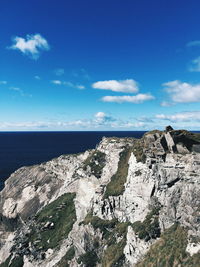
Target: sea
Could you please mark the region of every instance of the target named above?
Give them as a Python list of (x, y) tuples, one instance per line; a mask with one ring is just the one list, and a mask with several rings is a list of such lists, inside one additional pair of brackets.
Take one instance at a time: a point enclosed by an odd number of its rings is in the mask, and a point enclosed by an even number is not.
[(86, 150), (95, 148), (97, 144), (101, 141), (102, 137), (130, 137), (141, 138), (145, 132), (143, 131), (92, 131), (88, 132), (84, 131), (85, 132), (0, 132), (0, 191), (3, 189), (5, 180), (11, 175), (14, 171), (23, 166), (28, 166), (41, 163), (47, 161), (64, 154), (72, 154), (82, 152)]

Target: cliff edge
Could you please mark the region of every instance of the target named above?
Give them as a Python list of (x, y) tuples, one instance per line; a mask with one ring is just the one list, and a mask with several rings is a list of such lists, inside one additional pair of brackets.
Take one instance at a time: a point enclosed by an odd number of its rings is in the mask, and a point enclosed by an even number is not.
[(199, 266), (200, 258), (200, 134), (196, 134), (183, 130), (174, 130), (169, 126), (163, 131), (156, 130), (146, 133), (141, 139), (129, 138), (103, 138), (96, 148), (76, 155), (64, 155), (43, 164), (21, 168), (13, 173), (5, 183), (5, 187), (0, 193), (0, 266), (50, 267), (79, 266), (93, 267), (98, 266), (135, 266), (140, 267), (169, 266)]

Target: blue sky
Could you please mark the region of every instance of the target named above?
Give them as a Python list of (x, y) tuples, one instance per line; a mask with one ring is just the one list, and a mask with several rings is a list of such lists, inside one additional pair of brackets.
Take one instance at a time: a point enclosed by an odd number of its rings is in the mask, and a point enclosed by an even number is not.
[(171, 124), (175, 128), (183, 128), (195, 130), (200, 130), (200, 34), (199, 30), (200, 20), (200, 2), (196, 0), (187, 1), (171, 0), (94, 0), (59, 0), (55, 1), (43, 0), (15, 0), (11, 1), (2, 0), (0, 4), (0, 115), (0, 131), (14, 131), (37, 130), (41, 131), (56, 130), (136, 130), (164, 129), (165, 125)]

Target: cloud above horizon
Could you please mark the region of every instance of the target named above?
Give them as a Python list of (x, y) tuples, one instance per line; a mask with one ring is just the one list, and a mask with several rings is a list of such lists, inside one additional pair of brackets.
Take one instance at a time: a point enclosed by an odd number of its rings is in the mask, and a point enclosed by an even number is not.
[(125, 95), (123, 96), (106, 96), (102, 97), (101, 101), (102, 100), (104, 102), (108, 102), (123, 103), (125, 102), (137, 104), (143, 103), (145, 101), (152, 100), (156, 98), (150, 94), (138, 94), (134, 96)]
[(96, 122), (100, 124), (103, 124), (107, 122), (115, 121), (116, 119), (115, 120), (112, 116), (108, 116), (106, 113), (102, 112), (97, 112), (94, 117), (95, 117)]
[(41, 51), (46, 51), (50, 50), (50, 47), (46, 39), (39, 34), (31, 35), (27, 34), (25, 38), (16, 36), (16, 37), (13, 38), (13, 45), (9, 47), (9, 49), (16, 50), (20, 51), (22, 54), (26, 55), (35, 60), (39, 58)]
[(92, 87), (95, 89), (106, 90), (110, 90), (115, 92), (132, 93), (137, 93), (139, 89), (136, 81), (132, 79), (128, 79), (124, 80), (113, 80), (99, 81), (92, 84)]
[(142, 128), (146, 125), (145, 124), (144, 122), (135, 121), (135, 119), (128, 120), (124, 120), (117, 118), (114, 117), (104, 112), (100, 111), (96, 113), (95, 113), (91, 119), (80, 119), (69, 121), (38, 121), (16, 122), (1, 122), (0, 125), (0, 129), (16, 129), (14, 128), (23, 129), (30, 129), (28, 130), (35, 129), (49, 129), (53, 128), (60, 129), (58, 128), (66, 129), (70, 129), (71, 127), (87, 129), (95, 128), (96, 129), (104, 127), (113, 128), (113, 129), (120, 128), (138, 128), (138, 127)]
[(172, 115), (161, 114), (157, 114), (155, 117), (155, 118), (163, 120), (167, 120), (173, 122), (181, 122), (196, 121), (200, 121), (200, 111), (187, 111), (183, 112), (179, 112)]
[(169, 95), (171, 99), (174, 103), (185, 103), (200, 102), (200, 84), (192, 84), (184, 82), (182, 82), (178, 80), (174, 80), (163, 84), (163, 85), (165, 88), (165, 90)]

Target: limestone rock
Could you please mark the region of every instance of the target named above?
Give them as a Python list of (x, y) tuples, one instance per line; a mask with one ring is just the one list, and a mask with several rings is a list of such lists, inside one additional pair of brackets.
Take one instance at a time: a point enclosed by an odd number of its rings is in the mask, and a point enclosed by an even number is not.
[[(198, 256), (200, 252), (200, 152), (200, 136), (181, 130), (177, 131), (168, 126), (164, 132), (156, 130), (145, 134), (142, 139), (138, 140), (133, 138), (103, 138), (96, 149), (75, 155), (64, 155), (43, 164), (21, 168), (12, 174), (6, 182), (5, 187), (0, 194), (0, 263), (20, 261), (24, 267), (61, 266), (87, 266), (88, 261), (95, 266), (136, 266), (151, 248), (153, 244), (160, 240), (160, 232), (165, 233), (171, 226), (178, 224), (187, 230), (187, 242), (185, 252), (191, 261), (194, 255)], [(69, 193), (75, 193), (74, 202), (76, 218), (71, 221), (64, 220), (66, 215), (62, 212), (68, 204), (64, 203), (56, 204), (59, 198)], [(69, 222), (72, 226), (68, 235), (58, 236), (53, 236), (61, 219), (63, 227), (68, 227)], [(40, 214), (45, 210), (46, 217), (40, 220)], [(55, 246), (49, 241), (52, 235), (55, 239)], [(61, 217), (57, 218), (58, 213)]]

